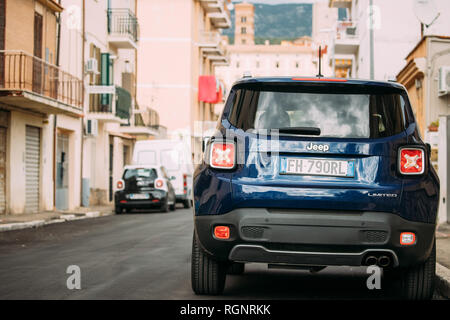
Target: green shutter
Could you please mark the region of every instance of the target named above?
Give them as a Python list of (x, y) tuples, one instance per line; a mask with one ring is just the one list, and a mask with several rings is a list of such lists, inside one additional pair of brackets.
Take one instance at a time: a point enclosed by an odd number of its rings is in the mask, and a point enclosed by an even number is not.
[[(101, 85), (107, 86), (110, 85), (110, 54), (108, 53), (102, 53), (101, 56)], [(111, 96), (110, 94), (102, 94), (101, 97), (101, 105), (106, 105), (110, 106)]]

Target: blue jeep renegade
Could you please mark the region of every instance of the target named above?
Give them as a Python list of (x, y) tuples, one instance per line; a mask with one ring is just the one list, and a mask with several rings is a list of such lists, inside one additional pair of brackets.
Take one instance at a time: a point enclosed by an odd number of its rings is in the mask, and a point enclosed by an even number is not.
[(435, 271), (435, 230), (439, 197), (439, 178), (430, 163), (430, 147), (422, 141), (405, 88), (399, 84), (391, 82), (320, 78), (244, 78), (233, 85), (215, 134), (205, 143), (203, 163), (197, 167), (194, 177), (195, 225), (192, 253), (192, 287), (196, 294), (221, 294), (224, 288), (226, 274), (244, 272), (245, 263), (266, 263), (272, 267), (308, 268), (316, 271), (327, 266), (362, 266), (377, 265), (385, 270), (391, 280), (399, 280), (403, 297), (411, 299), (426, 299), (432, 297)]

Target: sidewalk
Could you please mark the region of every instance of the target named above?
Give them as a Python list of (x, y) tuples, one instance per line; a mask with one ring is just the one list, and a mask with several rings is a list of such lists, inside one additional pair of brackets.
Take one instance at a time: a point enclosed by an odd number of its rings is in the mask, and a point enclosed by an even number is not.
[(38, 227), (51, 224), (63, 222), (111, 215), (113, 214), (113, 208), (112, 204), (107, 206), (80, 207), (73, 210), (61, 211), (46, 211), (33, 214), (7, 215), (0, 217), (0, 232), (5, 231), (16, 230), (35, 227)]
[(438, 226), (436, 236), (437, 258), (436, 275), (437, 273), (437, 284), (440, 294), (447, 298), (450, 298), (450, 224), (445, 223)]

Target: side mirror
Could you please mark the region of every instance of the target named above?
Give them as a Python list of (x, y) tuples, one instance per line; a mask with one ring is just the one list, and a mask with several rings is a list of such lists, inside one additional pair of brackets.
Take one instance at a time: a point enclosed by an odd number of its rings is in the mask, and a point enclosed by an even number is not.
[(211, 137), (204, 137), (202, 141), (202, 152), (204, 153), (208, 144), (211, 139)]

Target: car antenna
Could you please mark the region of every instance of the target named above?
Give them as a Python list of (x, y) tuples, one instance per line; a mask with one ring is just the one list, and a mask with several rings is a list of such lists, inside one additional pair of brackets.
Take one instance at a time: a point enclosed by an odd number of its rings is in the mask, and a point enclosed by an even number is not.
[(321, 46), (319, 46), (319, 59), (318, 64), (319, 70), (317, 75), (315, 76), (318, 77), (323, 77), (323, 75), (321, 73), (321, 55), (322, 57), (321, 50)]

